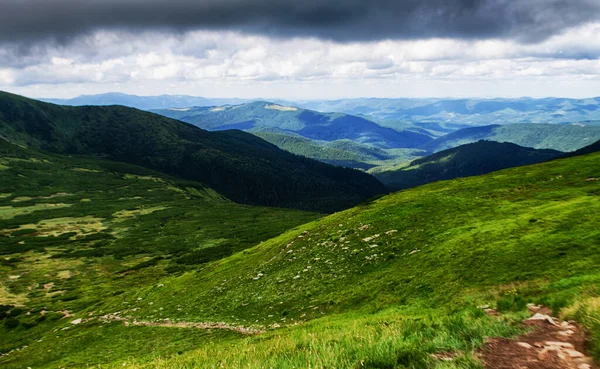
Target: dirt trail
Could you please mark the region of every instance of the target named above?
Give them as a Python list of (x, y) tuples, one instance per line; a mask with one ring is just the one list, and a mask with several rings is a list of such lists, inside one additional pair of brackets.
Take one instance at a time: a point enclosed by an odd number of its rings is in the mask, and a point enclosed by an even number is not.
[(236, 331), (236, 332), (247, 335), (254, 335), (266, 332), (263, 330), (248, 327), (231, 325), (223, 322), (175, 322), (167, 319), (162, 321), (140, 321), (119, 316), (118, 314), (109, 314), (100, 317), (100, 320), (108, 322), (117, 321), (121, 322), (126, 326), (139, 326), (162, 327), (175, 328), (198, 329), (216, 329)]
[(550, 316), (550, 311), (546, 308), (530, 305), (530, 310), (534, 315), (523, 323), (533, 328), (531, 332), (513, 340), (502, 338), (489, 339), (480, 352), (480, 356), (486, 369), (600, 369), (594, 362), (592, 358), (584, 354), (586, 338), (582, 329), (576, 322), (566, 322)]

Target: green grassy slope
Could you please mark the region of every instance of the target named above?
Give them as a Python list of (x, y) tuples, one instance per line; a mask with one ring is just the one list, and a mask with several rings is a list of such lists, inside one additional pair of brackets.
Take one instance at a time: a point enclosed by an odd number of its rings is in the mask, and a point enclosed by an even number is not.
[(323, 113), (299, 108), (280, 105), (261, 101), (241, 105), (214, 107), (202, 107), (183, 109), (154, 110), (158, 113), (196, 125), (201, 128), (210, 130), (235, 129), (248, 130), (269, 127), (297, 133), (304, 137), (315, 140), (331, 141), (347, 139), (366, 144), (370, 144), (383, 148), (412, 148), (431, 141), (431, 137), (427, 134), (405, 130), (398, 131), (390, 128), (380, 126), (376, 123), (364, 118), (340, 113)]
[(241, 131), (208, 132), (187, 124), (154, 114), (120, 106), (97, 107), (65, 107), (44, 103), (5, 93), (0, 93), (0, 136), (19, 144), (63, 154), (93, 155), (143, 166), (185, 179), (201, 181), (234, 201), (251, 204), (324, 210), (330, 211), (350, 206), (384, 191), (383, 186), (371, 176), (351, 169), (339, 168), (288, 153), (261, 139)]
[[(306, 224), (221, 261), (207, 264), (201, 269), (162, 279), (160, 285), (123, 292), (77, 314), (91, 317), (115, 311), (130, 321), (178, 321), (195, 322), (220, 321), (236, 325), (274, 330), (255, 338), (225, 337), (198, 338), (196, 349), (179, 354), (162, 350), (150, 362), (148, 356), (122, 353), (120, 358), (106, 359), (116, 366), (129, 365), (172, 368), (211, 367), (426, 368), (481, 368), (472, 353), (490, 335), (511, 335), (522, 329), (515, 323), (523, 318), (526, 301), (551, 306), (556, 312), (578, 316), (593, 334), (592, 352), (600, 358), (600, 339), (595, 308), (600, 291), (600, 180), (600, 152), (583, 156), (505, 170), (482, 176), (439, 182), (392, 194), (366, 204)], [(115, 326), (91, 320), (61, 333), (61, 341), (77, 335), (97, 342), (96, 332)], [(47, 349), (49, 344), (33, 342), (23, 352), (10, 356), (15, 367)], [(487, 317), (476, 305), (489, 304), (508, 314), (498, 318)], [(68, 358), (79, 355), (75, 349), (55, 343), (53, 350)], [(431, 355), (450, 352), (458, 358), (448, 363)], [(120, 334), (140, 332), (143, 327), (120, 327)]]
[(467, 144), (451, 149), (441, 151), (426, 157), (417, 159), (411, 162), (392, 167), (377, 167), (372, 173), (389, 188), (397, 190), (413, 187), (436, 181), (484, 174), (498, 170), (543, 162), (564, 155), (560, 151), (550, 150), (540, 150), (522, 147), (514, 144), (488, 141), (480, 141), (475, 143)]
[[(157, 284), (162, 278), (201, 268), (205, 264), (241, 251), (298, 225), (317, 218), (318, 214), (286, 209), (255, 207), (236, 204), (197, 182), (185, 181), (132, 165), (84, 157), (67, 157), (19, 147), (0, 139), (0, 355), (35, 342), (51, 345), (33, 357), (25, 353), (28, 366), (79, 366), (117, 358), (125, 352), (134, 354), (140, 350), (149, 354), (155, 351), (167, 353), (194, 347), (198, 339), (231, 338), (232, 333), (209, 335), (204, 332), (189, 331), (178, 334), (167, 329), (162, 336), (152, 330), (122, 331), (118, 323), (104, 329), (93, 329), (80, 336), (67, 336), (61, 348), (57, 347), (55, 328), (64, 328), (75, 317), (64, 317), (67, 312), (80, 315), (83, 310), (100, 308), (109, 299), (121, 294)], [(0, 367), (11, 367), (15, 355), (0, 357)], [(76, 353), (63, 354), (65, 349), (75, 349)]]
[[(600, 181), (586, 180), (598, 176), (599, 153), (585, 156), (507, 170), (483, 176), (435, 183), (387, 196), (370, 204), (338, 213), (276, 238), (209, 268), (199, 274), (191, 273), (171, 281), (168, 289), (147, 291), (147, 298), (163, 304), (166, 316), (171, 313), (192, 319), (231, 316), (270, 325), (280, 319), (266, 317), (264, 311), (272, 305), (277, 313), (288, 309), (288, 319), (306, 314), (307, 318), (319, 317), (320, 313), (384, 306), (391, 303), (407, 304), (413, 299), (443, 303), (454, 301), (453, 292), (520, 281), (550, 281), (589, 273), (600, 263), (599, 201)], [(168, 299), (175, 290), (185, 295), (184, 305), (202, 308), (178, 313), (168, 306), (182, 303)], [(314, 311), (307, 305), (319, 306)]]
[(596, 126), (563, 125), (549, 124), (509, 124), (507, 125), (493, 125), (461, 129), (436, 139), (418, 148), (432, 152), (436, 152), (481, 140), (513, 143), (521, 146), (539, 149), (552, 149), (565, 152), (578, 150), (600, 139), (600, 127)]

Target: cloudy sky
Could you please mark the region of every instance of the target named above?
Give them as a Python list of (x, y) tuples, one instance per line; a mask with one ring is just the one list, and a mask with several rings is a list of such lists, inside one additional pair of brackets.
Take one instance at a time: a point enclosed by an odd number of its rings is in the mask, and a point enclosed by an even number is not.
[(548, 96), (586, 97), (600, 95), (600, 0), (219, 0), (0, 0), (0, 89), (35, 97), (69, 97), (113, 91), (143, 95), (184, 94), (212, 97), (251, 97), (304, 99), (373, 96), (377, 97)]

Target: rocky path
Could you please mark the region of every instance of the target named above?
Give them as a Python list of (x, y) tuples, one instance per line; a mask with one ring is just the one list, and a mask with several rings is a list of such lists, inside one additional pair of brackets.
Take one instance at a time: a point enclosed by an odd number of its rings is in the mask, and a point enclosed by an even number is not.
[(254, 335), (264, 333), (265, 331), (259, 329), (241, 326), (232, 325), (221, 322), (177, 322), (166, 319), (161, 321), (140, 321), (123, 317), (117, 314), (109, 314), (100, 317), (100, 320), (107, 322), (117, 321), (121, 322), (126, 326), (144, 326), (159, 327), (176, 328), (199, 329), (212, 329), (229, 330), (248, 335)]
[(502, 338), (489, 339), (480, 352), (480, 357), (486, 369), (600, 369), (593, 361), (591, 357), (587, 356), (583, 353), (586, 340), (585, 335), (581, 327), (576, 322), (566, 322), (550, 316), (550, 310), (539, 306), (529, 305), (530, 310), (534, 315), (525, 321), (525, 324), (534, 328), (531, 332), (513, 340)]

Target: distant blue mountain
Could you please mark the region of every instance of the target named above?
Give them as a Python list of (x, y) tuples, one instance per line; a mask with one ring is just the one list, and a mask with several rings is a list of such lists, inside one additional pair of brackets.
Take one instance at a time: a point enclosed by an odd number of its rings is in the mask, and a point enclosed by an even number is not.
[(319, 101), (297, 102), (296, 106), (319, 111), (335, 111), (360, 115), (372, 120), (388, 125), (394, 121), (418, 123), (434, 123), (444, 126), (448, 124), (478, 126), (493, 124), (524, 123), (557, 123), (561, 124), (580, 123), (595, 125), (600, 124), (600, 98), (579, 99), (553, 98), (534, 99), (530, 98), (506, 99), (380, 99), (367, 98), (369, 99), (349, 99), (329, 101)]
[(229, 104), (238, 104), (250, 101), (242, 99), (215, 99), (182, 95), (141, 96), (118, 93), (107, 93), (96, 95), (84, 95), (70, 99), (56, 99), (48, 98), (39, 100), (62, 105), (78, 106), (93, 105), (100, 106), (119, 105), (136, 108), (142, 110), (184, 107), (195, 106), (211, 106)]
[[(413, 125), (417, 124), (429, 133), (439, 135), (470, 126), (480, 126), (494, 124), (523, 123), (556, 123), (560, 124), (581, 123), (588, 125), (600, 125), (600, 97), (584, 99), (553, 98), (475, 99), (407, 98), (368, 98), (304, 101), (272, 100), (277, 104), (294, 106), (323, 113), (336, 112), (363, 117), (399, 131), (397, 125), (400, 121), (406, 128), (409, 123)], [(107, 93), (98, 95), (84, 95), (71, 99), (54, 99), (50, 98), (41, 100), (58, 104), (79, 106), (84, 105), (121, 105), (145, 110), (198, 107), (211, 107), (223, 105), (237, 105), (257, 101), (259, 99), (210, 98), (180, 95), (140, 96), (117, 93)]]
[(347, 139), (363, 144), (368, 144), (383, 148), (412, 148), (425, 144), (433, 139), (429, 134), (413, 130), (398, 130), (382, 126), (366, 118), (340, 113), (324, 113), (262, 101), (244, 104), (213, 107), (198, 107), (151, 110), (156, 113), (192, 124), (204, 129), (213, 130), (238, 129), (248, 131), (261, 131), (267, 128), (275, 128), (282, 132), (294, 133), (313, 140), (332, 141)]

